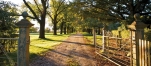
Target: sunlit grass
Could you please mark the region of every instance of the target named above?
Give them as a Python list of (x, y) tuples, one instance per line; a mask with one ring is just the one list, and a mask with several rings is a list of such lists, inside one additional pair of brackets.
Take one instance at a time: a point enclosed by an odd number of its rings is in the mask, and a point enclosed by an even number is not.
[(56, 35), (48, 34), (44, 35), (46, 36), (46, 39), (40, 39), (39, 40), (38, 35), (35, 34), (31, 34), (30, 37), (31, 37), (30, 50), (30, 57), (31, 59), (38, 55), (43, 55), (44, 53), (45, 52), (49, 50), (54, 49), (54, 46), (59, 45), (63, 40), (67, 39), (69, 35)]
[[(93, 34), (89, 34), (85, 32), (81, 33), (83, 34), (85, 38), (87, 38), (90, 42), (90, 44), (93, 44), (94, 40)], [(96, 35), (96, 42), (98, 45), (102, 45), (102, 35)]]
[[(36, 57), (40, 55), (43, 55), (44, 53), (45, 52), (49, 50), (55, 49), (54, 48), (54, 46), (61, 44), (62, 41), (68, 38), (69, 35), (53, 35), (50, 33), (48, 33), (45, 35), (46, 39), (41, 39), (37, 38), (39, 37), (39, 34), (37, 33), (31, 33), (30, 36), (30, 48), (29, 49), (30, 53), (29, 57), (30, 55), (30, 60), (31, 60)], [(17, 60), (17, 45), (15, 50), (14, 48), (13, 51), (7, 53), (10, 58), (13, 59), (13, 60), (16, 64)], [(3, 66), (8, 66), (6, 65), (10, 66), (9, 65), (8, 59), (7, 59), (5, 54), (1, 55), (0, 56), (1, 57), (5, 57), (3, 58), (4, 59), (0, 58), (0, 66), (2, 65)]]

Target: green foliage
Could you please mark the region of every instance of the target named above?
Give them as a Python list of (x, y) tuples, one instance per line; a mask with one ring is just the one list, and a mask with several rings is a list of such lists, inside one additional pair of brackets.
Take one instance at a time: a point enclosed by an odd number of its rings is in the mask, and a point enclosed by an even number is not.
[(117, 30), (119, 26), (120, 26), (122, 25), (118, 22), (114, 23), (110, 23), (108, 26), (108, 29), (111, 30)]
[[(108, 15), (108, 4), (105, 3), (108, 3), (104, 0), (92, 0), (94, 1), (90, 0), (74, 0), (72, 1), (74, 5), (74, 6), (72, 10), (73, 10), (72, 12), (74, 13), (76, 17), (75, 16), (76, 23), (75, 25), (79, 27), (81, 27), (81, 29), (92, 29), (92, 27), (97, 27), (101, 28), (100, 27), (102, 28), (105, 23), (106, 25), (110, 22), (117, 21), (117, 19), (112, 17)], [(103, 3), (103, 6), (98, 6), (101, 5), (102, 5)]]
[[(29, 1), (23, 0), (24, 3), (34, 17), (30, 17), (32, 16), (29, 17), (37, 20), (37, 21), (40, 25), (40, 29), (39, 34), (40, 32), (39, 37), (39, 38), (43, 38), (44, 40), (45, 36), (45, 26), (46, 20), (47, 10), (49, 6), (49, 0), (33, 0), (34, 3), (30, 3)], [(24, 7), (24, 6), (23, 5), (23, 7)]]
[(121, 33), (120, 33), (122, 38), (129, 38), (130, 36), (130, 31), (126, 28), (126, 24), (124, 20), (122, 23), (121, 21), (121, 25), (117, 27), (117, 29), (116, 30), (112, 30), (113, 35), (117, 36), (118, 35), (119, 37), (119, 31), (121, 31)]
[(6, 1), (0, 1), (0, 6), (1, 4), (0, 9), (0, 27), (1, 25), (0, 30), (0, 37), (10, 37), (11, 34), (15, 33), (15, 29), (16, 27), (15, 23), (17, 20), (16, 21), (16, 17), (12, 16), (17, 14), (16, 10), (17, 12), (17, 10), (14, 4), (11, 3)]
[(30, 30), (31, 33), (37, 33), (38, 32), (38, 28), (34, 27), (31, 27)]
[[(82, 33), (84, 37), (88, 40), (89, 43), (86, 43), (90, 45), (94, 45), (93, 42), (94, 40), (93, 35), (86, 32), (84, 32)], [(102, 36), (100, 35), (96, 35), (96, 42), (98, 45), (102, 45)]]
[[(130, 38), (130, 31), (128, 30), (122, 30), (121, 33), (121, 37), (124, 38)], [(119, 36), (119, 31), (117, 30), (112, 30), (113, 35), (115, 36)]]
[(145, 28), (144, 33), (145, 31), (145, 39), (149, 41), (151, 41), (151, 29), (149, 29)]
[(122, 38), (130, 38), (130, 31), (128, 30), (123, 30), (121, 33)]
[(46, 27), (48, 28), (45, 28), (45, 32), (48, 33), (50, 33), (50, 28)]
[(141, 16), (142, 23), (143, 22), (146, 24), (151, 24), (151, 16), (145, 15)]
[(67, 22), (67, 18), (68, 20), (67, 16), (68, 18), (67, 13), (68, 12), (67, 9), (69, 7), (66, 0), (51, 0), (49, 6), (50, 4), (50, 10), (48, 12), (48, 16), (50, 17), (51, 21), (53, 24), (54, 35), (57, 35), (58, 23), (60, 22), (64, 22), (62, 21)]
[[(37, 56), (45, 54), (43, 53), (50, 50), (53, 50), (55, 46), (61, 44), (62, 41), (63, 43), (63, 40), (67, 39), (69, 35), (53, 35), (49, 33), (46, 33), (47, 38), (45, 39), (37, 39), (37, 38), (39, 34), (37, 33), (30, 33), (30, 40), (31, 38), (30, 46), (30, 50), (29, 48), (30, 54), (30, 61), (34, 59), (33, 58), (37, 57)], [(13, 47), (16, 49), (12, 49), (11, 53), (9, 52), (8, 51), (8, 56), (12, 59), (13, 59), (14, 62), (17, 63), (17, 46)], [(0, 58), (0, 66), (7, 66), (11, 66), (11, 65), (9, 65), (8, 60), (4, 54), (2, 56), (0, 53), (0, 57), (4, 57), (5, 58)], [(15, 66), (13, 64), (12, 66)]]
[(98, 19), (94, 18), (86, 18), (85, 21), (86, 26), (85, 24), (85, 26), (90, 28), (95, 27), (102, 27), (103, 24), (101, 22), (100, 23)]

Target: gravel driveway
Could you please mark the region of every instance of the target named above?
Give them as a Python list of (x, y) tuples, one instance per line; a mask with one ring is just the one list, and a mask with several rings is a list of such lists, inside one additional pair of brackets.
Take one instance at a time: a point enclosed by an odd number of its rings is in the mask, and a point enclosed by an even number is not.
[(71, 36), (60, 44), (61, 45), (56, 46), (54, 50), (47, 51), (43, 56), (40, 56), (34, 59), (30, 64), (30, 66), (116, 66), (116, 65), (101, 57), (95, 54), (95, 48), (92, 46), (88, 44), (85, 44), (89, 42), (80, 34), (75, 34), (77, 35), (73, 35)]

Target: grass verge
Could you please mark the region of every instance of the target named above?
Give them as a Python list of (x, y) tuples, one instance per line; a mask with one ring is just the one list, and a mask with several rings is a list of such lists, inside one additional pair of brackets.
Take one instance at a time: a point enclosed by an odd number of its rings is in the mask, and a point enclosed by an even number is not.
[[(37, 33), (31, 33), (30, 36), (30, 42), (31, 40), (30, 45), (30, 50), (29, 48), (30, 54), (30, 61), (34, 58), (40, 55), (43, 55), (46, 51), (54, 49), (54, 46), (61, 44), (62, 41), (68, 38), (69, 35), (53, 35), (50, 33), (45, 34), (46, 39), (45, 37), (45, 39), (40, 39), (38, 38), (39, 34)], [(11, 52), (7, 53), (9, 57), (11, 57), (16, 64), (17, 60), (17, 50), (14, 50), (14, 52)], [(3, 57), (4, 57), (2, 61), (2, 58), (1, 58), (0, 62), (0, 66), (3, 64), (1, 63), (6, 63), (2, 65), (9, 66), (8, 64), (9, 64), (8, 60), (4, 54), (1, 54), (0, 57)]]
[[(93, 34), (89, 34), (85, 32), (82, 33), (85, 38), (89, 41), (89, 44), (93, 44), (94, 38), (93, 39)], [(96, 42), (98, 45), (102, 45), (102, 35), (96, 35)]]
[(48, 34), (44, 35), (47, 37), (44, 39), (40, 39), (39, 40), (38, 35), (33, 34), (29, 36), (31, 37), (30, 50), (29, 49), (30, 53), (30, 59), (32, 59), (38, 55), (43, 55), (46, 51), (54, 49), (54, 46), (59, 45), (63, 40), (67, 39), (69, 35), (56, 35)]

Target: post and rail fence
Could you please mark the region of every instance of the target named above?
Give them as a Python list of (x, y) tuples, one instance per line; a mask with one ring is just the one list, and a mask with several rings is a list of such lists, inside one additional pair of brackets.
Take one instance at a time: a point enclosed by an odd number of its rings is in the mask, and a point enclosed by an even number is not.
[[(0, 66), (15, 66), (17, 62), (17, 51), (16, 53), (17, 49), (18, 44), (17, 46), (18, 42), (18, 38), (0, 38), (0, 60), (1, 58), (0, 62)], [(11, 56), (16, 56), (14, 57)]]
[[(29, 66), (29, 47), (30, 43), (29, 28), (34, 25), (30, 23), (31, 22), (27, 20), (26, 17), (28, 17), (28, 13), (26, 11), (22, 13), (23, 19), (17, 23), (16, 24), (19, 28), (19, 33), (18, 37), (20, 38), (0, 38), (0, 53), (2, 53), (4, 54), (0, 54), (0, 57), (0, 58), (4, 58), (5, 57), (1, 57), (1, 56), (5, 56), (7, 58), (6, 61), (8, 61), (8, 63), (5, 62), (5, 60), (3, 61), (3, 59), (1, 64), (1, 59), (0, 61), (0, 65), (2, 65), (3, 62), (4, 65), (7, 64), (9, 64), (9, 66)], [(10, 51), (11, 48), (15, 48), (16, 49), (12, 49), (15, 51)], [(16, 56), (16, 58), (12, 58), (11, 55)], [(9, 52), (13, 52), (14, 53), (9, 53)], [(10, 46), (13, 45), (15, 46)], [(14, 42), (16, 43), (13, 43)]]
[[(145, 25), (138, 21), (140, 20), (138, 18), (136, 22), (135, 21), (136, 26), (136, 30), (132, 30), (135, 31), (135, 39), (133, 42), (132, 38), (124, 39), (118, 36), (115, 36), (113, 37), (112, 33), (108, 32), (107, 30), (106, 34), (107, 33), (105, 36), (105, 32), (104, 30), (103, 37), (103, 42), (102, 46), (95, 44), (97, 50), (97, 54), (100, 54), (100, 52), (102, 56), (108, 59), (116, 64), (120, 66), (124, 65), (127, 66), (129, 64), (131, 66), (150, 66), (150, 42), (145, 40), (142, 40), (144, 35), (144, 31), (143, 28), (147, 25)], [(29, 66), (29, 46), (30, 42), (29, 29), (33, 24), (32, 24), (25, 18), (28, 16), (27, 12), (23, 12), (22, 14), (24, 18), (16, 24), (19, 28), (19, 38), (2, 38), (1, 37), (0, 42), (6, 41), (3, 43), (7, 44), (8, 41), (9, 42), (8, 45), (10, 44), (11, 45), (15, 39), (15, 42), (19, 41), (18, 42), (17, 47), (18, 47), (16, 53), (17, 51), (17, 62), (12, 61), (12, 58), (6, 53), (11, 51), (9, 46), (2, 44), (0, 44), (0, 53), (3, 53), (7, 58), (10, 65), (15, 66)], [(16, 43), (15, 44), (14, 42), (14, 48), (16, 45)], [(6, 48), (5, 50), (2, 48)], [(13, 46), (11, 46), (12, 47), (13, 49)], [(141, 24), (141, 28), (140, 26)], [(123, 60), (124, 58), (124, 62)], [(5, 63), (4, 61), (3, 63)], [(103, 51), (100, 51), (101, 50)]]
[(103, 30), (103, 31), (102, 35), (103, 33), (102, 40), (102, 45), (97, 44), (95, 45), (96, 47), (96, 53), (104, 57), (114, 63), (119, 66), (123, 66), (130, 65), (130, 61), (129, 63), (130, 59), (130, 45), (131, 47), (130, 42), (131, 42), (130, 38), (124, 38), (126, 39), (119, 37), (121, 36), (113, 36), (112, 32), (111, 32), (107, 30)]
[(151, 65), (150, 58), (150, 42), (148, 41), (139, 39), (139, 57), (140, 61), (139, 59), (140, 65), (141, 66), (150, 66)]
[(135, 14), (134, 16), (135, 20), (132, 24), (127, 26), (130, 30), (129, 34), (130, 33), (131, 34), (130, 37), (125, 39), (125, 38), (120, 37), (120, 31), (118, 36), (113, 36), (112, 32), (111, 32), (107, 30), (103, 30), (102, 43), (102, 45), (97, 45), (97, 44), (95, 45), (96, 49), (96, 53), (102, 56), (119, 66), (151, 66), (151, 60), (150, 62), (151, 56), (150, 58), (151, 52), (150, 53), (151, 47), (151, 45), (149, 41), (144, 40), (144, 29), (146, 26), (147, 25), (143, 23), (139, 18), (140, 17), (139, 14)]

